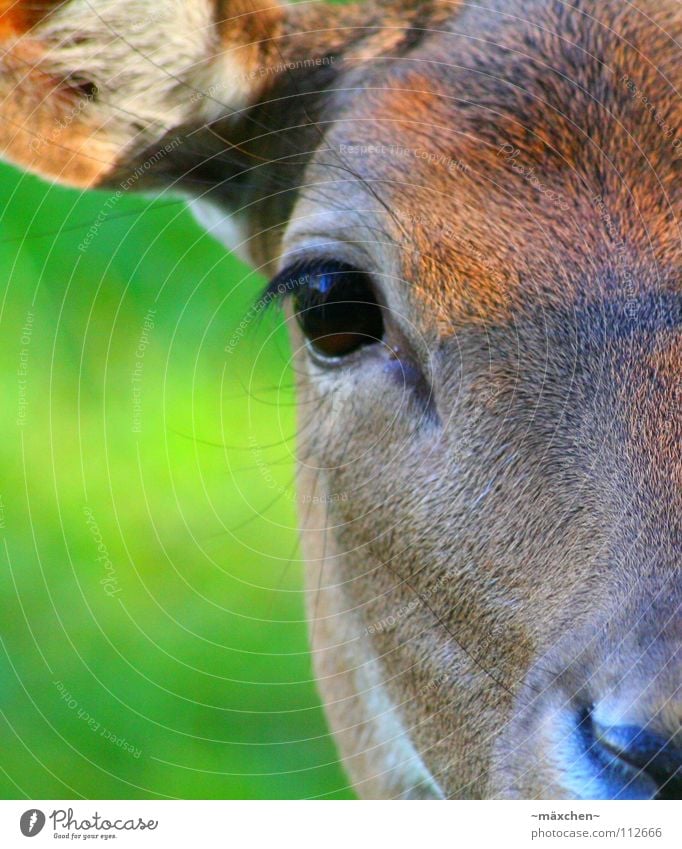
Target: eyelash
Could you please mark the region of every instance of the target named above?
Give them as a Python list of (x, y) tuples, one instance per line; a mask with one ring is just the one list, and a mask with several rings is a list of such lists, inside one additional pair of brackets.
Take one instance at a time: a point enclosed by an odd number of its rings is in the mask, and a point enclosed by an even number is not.
[(263, 310), (278, 309), (282, 307), (287, 299), (308, 284), (315, 273), (323, 270), (332, 260), (325, 259), (311, 260), (299, 260), (287, 266), (270, 281), (262, 292), (257, 302)]

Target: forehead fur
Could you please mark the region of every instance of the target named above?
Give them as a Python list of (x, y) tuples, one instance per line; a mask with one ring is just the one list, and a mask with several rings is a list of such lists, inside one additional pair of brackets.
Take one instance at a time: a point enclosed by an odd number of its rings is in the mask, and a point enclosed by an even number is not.
[(330, 144), (395, 215), (385, 223), (395, 239), (414, 248), (405, 252), (405, 274), (444, 315), (491, 318), (507, 315), (514, 304), (579, 294), (601, 282), (632, 296), (651, 286), (677, 286), (681, 255), (678, 228), (681, 198), (682, 114), (678, 92), (682, 86), (682, 16), (676, 3), (643, 3), (638, 9), (620, 2), (490, 2), (462, 9), (442, 32), (431, 32), (405, 57), (362, 74), (363, 97), (356, 96), (353, 71), (329, 108), (339, 117), (329, 135)]

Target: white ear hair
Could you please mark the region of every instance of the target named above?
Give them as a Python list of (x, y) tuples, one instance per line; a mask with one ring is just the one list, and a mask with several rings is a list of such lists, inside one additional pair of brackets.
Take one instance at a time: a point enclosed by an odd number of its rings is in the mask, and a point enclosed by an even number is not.
[(220, 42), (213, 0), (165, 0), (153, 3), (135, 0), (73, 0), (60, 7), (25, 37), (38, 40), (45, 54), (40, 64), (50, 76), (59, 79), (83, 78), (96, 87), (97, 93), (87, 110), (102, 111), (102, 121), (114, 135), (121, 133), (128, 141), (132, 122), (141, 135), (159, 138), (172, 128), (190, 120), (209, 120), (243, 107), (249, 96), (248, 80), (242, 69)]
[(188, 205), (198, 224), (229, 250), (245, 262), (253, 264), (254, 260), (248, 250), (248, 230), (245, 224), (239, 220), (237, 215), (229, 213), (221, 207), (206, 199), (200, 198), (190, 198)]
[(275, 0), (73, 0), (57, 4), (31, 25), (31, 14), (40, 10), (39, 0), (15, 0), (2, 19), (0, 59), (0, 154), (20, 165), (71, 185), (92, 186), (102, 182), (122, 161), (154, 146), (175, 129), (190, 125), (196, 130), (206, 123), (237, 113), (257, 98), (264, 85), (256, 71), (266, 61), (263, 46), (279, 32), (282, 9)]

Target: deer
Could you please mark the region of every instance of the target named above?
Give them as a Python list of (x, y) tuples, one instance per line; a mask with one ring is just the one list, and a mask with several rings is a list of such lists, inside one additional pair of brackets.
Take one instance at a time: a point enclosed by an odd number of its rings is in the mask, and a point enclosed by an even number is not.
[(340, 756), (359, 797), (390, 799), (678, 799), (682, 796), (681, 585), (682, 547), (682, 239), (682, 8), (677, 0), (374, 0), (349, 5), (271, 0), (2, 0), (0, 149), (3, 159), (51, 181), (85, 190), (172, 192), (187, 200), (202, 225), (271, 280), (260, 301), (280, 305), (290, 336), (298, 401), (297, 487), (314, 671)]

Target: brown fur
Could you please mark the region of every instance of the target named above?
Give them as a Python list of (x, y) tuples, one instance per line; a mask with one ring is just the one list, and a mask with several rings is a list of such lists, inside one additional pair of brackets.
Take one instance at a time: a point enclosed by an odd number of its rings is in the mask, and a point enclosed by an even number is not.
[[(331, 9), (305, 3), (285, 11), (244, 1), (221, 3), (216, 18), (222, 44), (242, 59), (248, 77), (261, 63), (287, 65), (303, 58), (331, 59), (269, 73), (237, 106), (202, 126), (189, 110), (180, 123), (144, 137), (144, 145), (120, 144), (108, 179), (114, 184), (171, 137), (190, 129), (182, 146), (149, 173), (141, 185), (177, 183), (186, 191), (207, 190), (210, 202), (232, 211), (245, 228), (252, 258), (269, 271), (317, 245), (373, 275), (390, 314), (386, 340), (401, 352), (398, 360), (370, 347), (336, 372), (312, 364), (291, 321), (300, 385), (302, 529), (309, 570), (311, 629), (316, 672), (341, 753), (361, 795), (391, 797), (565, 797), (610, 795), (599, 776), (586, 780), (563, 766), (575, 742), (570, 719), (579, 710), (649, 728), (678, 748), (682, 746), (680, 680), (682, 505), (681, 334), (682, 13), (674, 0), (487, 1), (480, 5), (383, 3)], [(34, 116), (20, 99), (3, 107), (11, 121), (33, 130)], [(55, 176), (54, 159), (28, 163), (5, 138), (6, 156)], [(104, 178), (80, 163), (66, 179), (85, 185)], [(97, 125), (94, 139), (106, 139), (106, 126)], [(77, 128), (69, 145), (81, 150)]]

